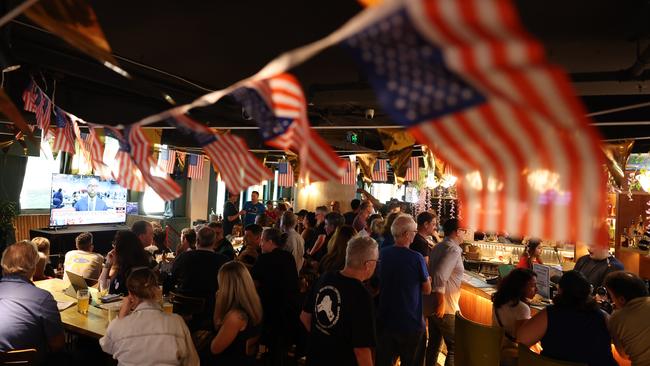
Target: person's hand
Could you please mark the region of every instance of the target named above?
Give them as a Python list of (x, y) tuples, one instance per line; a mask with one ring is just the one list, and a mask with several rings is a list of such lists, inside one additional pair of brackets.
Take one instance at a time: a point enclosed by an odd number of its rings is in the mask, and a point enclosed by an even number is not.
[(110, 268), (113, 264), (115, 261), (115, 257), (116, 257), (115, 253), (115, 249), (113, 249), (107, 253), (106, 258), (105, 266), (108, 268)]
[(239, 211), (238, 215), (242, 215), (246, 214), (246, 211), (244, 210), (240, 210), (242, 211)]
[(125, 317), (131, 313), (133, 308), (135, 308), (134, 304), (133, 303), (133, 297), (130, 295), (123, 298), (118, 317), (121, 319)]
[(442, 319), (444, 316), (445, 315), (444, 306), (439, 306), (435, 311), (435, 316), (440, 319)]

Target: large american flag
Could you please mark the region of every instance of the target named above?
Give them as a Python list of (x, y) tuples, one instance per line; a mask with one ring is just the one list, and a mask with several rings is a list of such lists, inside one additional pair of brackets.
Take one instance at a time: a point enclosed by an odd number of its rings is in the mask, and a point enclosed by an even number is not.
[(188, 165), (188, 177), (192, 179), (202, 179), (203, 175), (204, 165), (204, 156), (195, 154), (189, 154)]
[(388, 180), (387, 169), (387, 160), (385, 159), (377, 159), (377, 160), (373, 168), (372, 176), (372, 180), (378, 182), (385, 182)]
[(75, 155), (75, 138), (72, 123), (67, 113), (60, 108), (55, 106), (54, 110), (56, 125), (54, 136), (54, 140), (52, 148), (52, 151), (64, 151)]
[(265, 180), (271, 179), (272, 173), (259, 162), (249, 150), (244, 140), (236, 136), (228, 134), (217, 136), (212, 130), (183, 114), (179, 114), (167, 120), (168, 124), (177, 128), (180, 132), (191, 135), (196, 140), (213, 163), (216, 170), (221, 173), (222, 178), (230, 192), (240, 192), (252, 185), (258, 184)]
[(164, 171), (169, 174), (173, 174), (176, 160), (176, 151), (172, 149), (166, 149), (164, 148), (159, 151), (158, 160), (158, 166)]
[(92, 168), (95, 175), (98, 175), (106, 179), (112, 179), (113, 177), (109, 168), (103, 161), (103, 149), (97, 136), (97, 133), (92, 126), (88, 126), (89, 132), (85, 134), (81, 132), (79, 124), (81, 120), (75, 116), (69, 114), (68, 116), (73, 128), (74, 135), (78, 144), (81, 153)]
[(277, 166), (278, 172), (278, 186), (283, 187), (293, 187), (294, 183), (294, 173), (290, 163), (288, 162), (279, 162)]
[(244, 87), (238, 89), (231, 94), (244, 106), (246, 112), (258, 123), (260, 134), (267, 145), (280, 149), (294, 151), (300, 158), (300, 175), (312, 181), (340, 180), (344, 163), (330, 147), (310, 126), (307, 116), (305, 96), (299, 83), (292, 75), (284, 73), (268, 79), (250, 82)]
[(587, 243), (603, 242), (596, 228), (603, 221), (605, 210), (605, 179), (597, 133), (588, 123), (583, 106), (578, 101), (564, 72), (548, 63), (541, 44), (525, 31), (518, 18), (515, 8), (509, 0), (405, 0), (385, 3), (363, 19), (359, 32), (344, 41), (365, 71), (383, 108), (397, 122), (410, 127), (410, 131), (420, 142), (429, 146), (459, 174), (458, 189), (463, 207), (463, 224), (469, 228), (529, 235), (558, 240), (581, 240)]
[(419, 163), (420, 158), (418, 157), (410, 157), (409, 159), (409, 163), (405, 176), (405, 181), (417, 182), (418, 181), (420, 176), (419, 173), (420, 168)]
[(357, 183), (357, 175), (356, 162), (352, 161), (347, 161), (346, 164), (344, 173), (341, 179), (341, 183), (345, 185), (356, 185)]

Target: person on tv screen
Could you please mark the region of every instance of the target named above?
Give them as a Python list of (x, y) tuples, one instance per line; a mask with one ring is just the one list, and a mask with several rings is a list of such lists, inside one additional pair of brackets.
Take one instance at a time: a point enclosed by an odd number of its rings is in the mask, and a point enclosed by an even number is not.
[(62, 190), (60, 187), (57, 192), (56, 190), (53, 194), (52, 203), (52, 208), (59, 208), (63, 207), (63, 195)]
[(108, 209), (107, 205), (101, 198), (97, 196), (98, 181), (93, 177), (89, 182), (87, 186), (87, 196), (83, 197), (74, 204), (75, 211), (104, 211)]

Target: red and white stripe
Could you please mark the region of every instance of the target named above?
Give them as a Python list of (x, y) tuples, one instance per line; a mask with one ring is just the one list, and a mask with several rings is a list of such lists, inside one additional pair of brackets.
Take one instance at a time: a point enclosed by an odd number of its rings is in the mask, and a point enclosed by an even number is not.
[(179, 185), (162, 169), (157, 165), (152, 155), (152, 148), (151, 144), (144, 134), (140, 125), (132, 125), (127, 133), (128, 142), (131, 148), (131, 155), (135, 164), (139, 169), (145, 182), (165, 201), (170, 201), (182, 196), (182, 191)]
[(146, 186), (143, 175), (133, 161), (130, 155), (126, 151), (120, 150), (117, 153), (115, 158), (118, 164), (118, 171), (114, 173), (116, 181), (123, 187), (133, 191), (143, 192), (145, 190)]
[(36, 112), (37, 108), (36, 102), (37, 92), (41, 92), (37, 85), (32, 80), (28, 85), (23, 91), (22, 98), (24, 106), (24, 110), (30, 112)]
[(167, 149), (166, 151), (167, 155), (167, 159), (165, 160), (161, 158), (162, 154), (163, 154), (163, 150), (162, 149), (159, 153), (158, 162), (158, 166), (164, 171), (169, 174), (173, 174), (176, 160), (176, 151), (172, 149)]
[(72, 155), (76, 154), (75, 153), (75, 139), (74, 135), (73, 128), (70, 118), (66, 112), (59, 108), (55, 109), (55, 113), (60, 113), (65, 121), (64, 126), (60, 127), (56, 127), (54, 133), (54, 139), (52, 149), (52, 151), (58, 152), (59, 151), (63, 151), (67, 152)]
[(192, 179), (197, 179), (201, 180), (203, 178), (204, 162), (204, 156), (202, 155), (196, 155), (196, 164), (192, 164), (190, 159), (190, 163), (188, 165), (188, 177)]
[(419, 180), (419, 172), (420, 168), (419, 163), (420, 158), (418, 157), (410, 157), (409, 161), (409, 165), (406, 172), (405, 177), (405, 181), (416, 182)]
[(85, 159), (89, 162), (92, 167), (94, 174), (106, 179), (112, 179), (114, 178), (109, 167), (103, 162), (103, 148), (97, 136), (97, 130), (101, 129), (88, 126), (89, 132), (83, 136), (82, 136), (79, 125), (80, 118), (70, 114), (70, 120), (72, 124), (76, 140), (80, 148), (80, 150)]
[[(434, 0), (436, 1), (405, 1), (410, 16), (420, 33), (441, 48), (446, 65), (488, 97), (485, 104), (415, 126), (410, 130), (419, 141), (428, 145), (444, 160), (450, 163), (459, 175), (459, 192), (463, 206), (464, 226), (489, 231), (505, 231), (517, 235), (529, 235), (558, 240), (576, 240), (607, 245), (596, 232), (605, 215), (605, 177), (597, 133), (591, 126), (564, 73), (546, 62), (541, 44), (524, 31), (510, 0)], [(552, 189), (541, 192), (534, 178), (549, 175), (555, 183)]]
[(378, 159), (374, 167), (373, 165), (372, 179), (373, 181), (380, 182), (385, 182), (388, 180), (387, 169), (387, 160), (385, 159)]
[(341, 183), (345, 185), (355, 185), (356, 187), (357, 181), (357, 175), (356, 162), (352, 161), (347, 161), (346, 163), (346, 167), (343, 175), (341, 179)]
[(305, 96), (299, 83), (294, 76), (284, 73), (265, 80), (251, 82), (250, 87), (255, 88), (271, 108), (276, 116), (290, 118), (294, 120), (285, 133), (267, 142), (268, 145), (279, 149), (292, 151), (300, 157), (300, 175), (310, 181), (339, 181), (342, 175), (345, 164), (324, 140), (311, 128), (307, 116)]
[(215, 135), (215, 141), (203, 147), (203, 150), (212, 162), (215, 170), (221, 173), (221, 177), (225, 184), (229, 192), (240, 192), (252, 185), (256, 185), (265, 180), (271, 179), (272, 175), (270, 171), (261, 164), (249, 150), (247, 145), (241, 138), (229, 134), (221, 135), (217, 135), (209, 128), (193, 120), (189, 117), (185, 115), (174, 115), (175, 123), (181, 124), (186, 128), (205, 134), (210, 134)]
[(278, 176), (278, 186), (281, 187), (293, 187), (294, 183), (294, 172), (290, 163), (288, 162), (281, 162), (278, 164), (286, 164), (287, 168), (287, 173), (279, 173)]
[(40, 102), (37, 106), (35, 114), (37, 125), (42, 131), (42, 136), (47, 136), (49, 133), (49, 129), (51, 120), (52, 108), (53, 103), (49, 99), (44, 92), (40, 91), (41, 95)]

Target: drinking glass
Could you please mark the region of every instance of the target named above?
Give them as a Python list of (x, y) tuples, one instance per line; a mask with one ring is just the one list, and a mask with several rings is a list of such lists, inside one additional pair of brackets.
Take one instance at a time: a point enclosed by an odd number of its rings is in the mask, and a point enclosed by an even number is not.
[(89, 293), (88, 289), (81, 289), (77, 291), (77, 309), (79, 313), (84, 314), (84, 315), (88, 313), (89, 303)]

